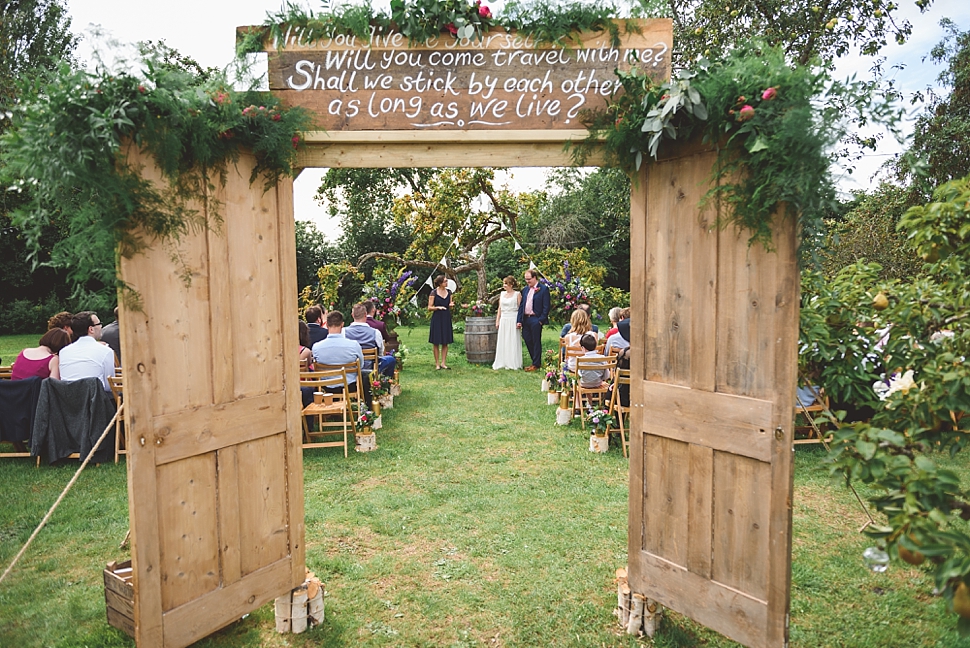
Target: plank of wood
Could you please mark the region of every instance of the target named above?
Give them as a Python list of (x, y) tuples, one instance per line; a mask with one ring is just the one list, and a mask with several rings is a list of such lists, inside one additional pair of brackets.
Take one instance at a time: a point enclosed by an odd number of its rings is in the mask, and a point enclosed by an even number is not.
[(152, 420), (153, 428), (149, 441), (157, 447), (156, 463), (160, 465), (202, 453), (211, 452), (230, 445), (281, 432), (286, 424), (285, 411), (285, 394), (279, 391), (259, 396), (162, 415)]
[(219, 588), (220, 582), (216, 462), (215, 453), (207, 453), (162, 465), (157, 468), (159, 491), (168, 494), (159, 507), (160, 561), (162, 605), (164, 610), (170, 610)]
[(133, 599), (110, 589), (105, 590), (106, 607), (114, 611), (127, 618), (133, 626), (134, 613)]
[(727, 451), (769, 462), (773, 442), (772, 421), (773, 406), (771, 402), (756, 399), (709, 392), (651, 381), (642, 381), (638, 389), (645, 413), (645, 432), (668, 437), (718, 450)]
[[(321, 144), (376, 144), (455, 144), (455, 134), (449, 131), (407, 130), (377, 130), (373, 131), (309, 131), (301, 134), (306, 145)], [(461, 142), (467, 144), (486, 144), (497, 143), (512, 144), (553, 143), (561, 145), (571, 141), (576, 142), (585, 141), (590, 134), (584, 129), (550, 131), (544, 130), (508, 130), (497, 132), (490, 132), (475, 130), (461, 133)]]
[(246, 476), (238, 481), (238, 501), (240, 562), (242, 575), (247, 575), (280, 560), (288, 555), (288, 520), (285, 456), (286, 446), (286, 432), (257, 439), (236, 445), (240, 474)]
[(714, 506), (712, 579), (759, 599), (767, 600), (769, 513), (771, 498), (765, 496), (770, 486), (770, 464), (734, 454), (715, 452), (713, 496)]
[(682, 613), (701, 624), (714, 628), (729, 638), (751, 648), (764, 648), (778, 644), (768, 644), (765, 636), (767, 607), (765, 601), (758, 600), (739, 591), (692, 573), (680, 566), (643, 551), (639, 559), (642, 566), (642, 577), (631, 583), (631, 589)]
[(212, 591), (184, 605), (166, 612), (164, 618), (165, 648), (183, 648), (221, 627), (239, 619), (243, 615), (271, 600), (290, 591), (290, 557), (269, 565), (226, 587)]
[[(416, 146), (408, 144), (345, 144), (329, 145), (311, 144), (299, 152), (297, 165), (301, 168), (312, 167), (337, 168), (424, 168), (440, 166), (442, 160), (448, 160), (450, 164), (465, 166), (506, 166), (513, 164), (520, 167), (571, 166), (575, 165), (571, 153), (564, 151), (561, 144), (551, 143), (534, 143), (522, 146), (511, 143), (482, 144), (471, 147), (464, 144), (445, 143)], [(588, 164), (599, 164), (602, 157), (592, 156)]]
[(643, 550), (681, 565), (686, 564), (688, 545), (688, 517), (685, 513), (689, 507), (689, 447), (686, 443), (644, 433), (645, 465), (644, 470), (646, 484), (643, 507), (644, 533)]
[(132, 637), (135, 637), (135, 623), (132, 618), (128, 617), (116, 610), (108, 606), (106, 609), (107, 622), (113, 627), (117, 628)]
[[(284, 355), (284, 385), (286, 396), (286, 480), (288, 495), (288, 549), (290, 557), (290, 588), (295, 587), (304, 579), (305, 567), (305, 529), (303, 473), (302, 430), (300, 413), (302, 406), (301, 392), (299, 388), (299, 364), (297, 355), (288, 351), (299, 347), (298, 327), (283, 327), (282, 336)], [(298, 309), (297, 303), (295, 229), (293, 214), (293, 180), (284, 179), (276, 186), (279, 225), (278, 232), (280, 285), (279, 320), (284, 321)]]
[(209, 316), (207, 322), (210, 338), (219, 342), (211, 345), (209, 355), (211, 363), (212, 403), (225, 403), (233, 400), (234, 353), (236, 336), (234, 323), (237, 319), (237, 305), (233, 303), (229, 290), (229, 245), (226, 233), (230, 221), (229, 214), (224, 214), (224, 221), (218, 229), (212, 228), (205, 232), (208, 257)]
[[(216, 452), (216, 462), (218, 489), (217, 513), (219, 536), (221, 579), (221, 586), (225, 587), (237, 581), (242, 577), (241, 554), (244, 549), (241, 538), (240, 501), (240, 471), (236, 444), (220, 449)], [(252, 476), (243, 472), (242, 481), (249, 480)]]
[(686, 567), (689, 571), (705, 578), (712, 578), (712, 546), (714, 533), (713, 514), (713, 506), (715, 495), (713, 479), (714, 469), (714, 449), (692, 444), (689, 449), (689, 488), (687, 518), (688, 541)]

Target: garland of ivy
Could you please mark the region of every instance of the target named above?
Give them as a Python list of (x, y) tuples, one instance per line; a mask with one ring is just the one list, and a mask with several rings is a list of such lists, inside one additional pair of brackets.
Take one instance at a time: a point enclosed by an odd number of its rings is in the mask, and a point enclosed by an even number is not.
[(604, 153), (607, 164), (619, 166), (631, 174), (637, 171), (646, 159), (654, 159), (673, 142), (698, 138), (716, 148), (719, 156), (711, 177), (712, 187), (703, 200), (720, 203), (718, 226), (734, 225), (752, 233), (749, 241), (770, 248), (772, 219), (788, 210), (800, 219), (803, 250), (822, 230), (824, 216), (833, 213), (837, 198), (830, 169), (834, 147), (845, 137), (849, 113), (865, 113), (871, 120), (893, 123), (899, 114), (874, 100), (871, 84), (833, 82), (826, 72), (788, 63), (782, 50), (754, 42), (713, 63), (701, 59), (694, 69), (678, 71), (668, 83), (656, 83), (637, 69), (616, 72), (623, 89), (610, 98), (606, 110), (586, 112), (582, 117), (590, 138), (572, 148), (575, 161), (582, 165), (595, 151)]
[[(609, 32), (613, 46), (619, 46), (621, 33), (640, 33), (636, 23), (631, 20), (617, 21), (618, 9), (611, 3), (599, 0), (589, 3), (577, 1), (551, 4), (539, 1), (520, 2), (513, 0), (505, 4), (501, 14), (495, 16), (481, 0), (411, 0), (391, 0), (391, 13), (377, 12), (369, 4), (341, 4), (319, 14), (290, 3), (277, 12), (269, 12), (263, 25), (245, 30), (237, 42), (237, 55), (242, 56), (263, 51), (267, 42), (275, 43), (281, 48), (289, 41), (307, 44), (340, 36), (352, 36), (365, 43), (374, 35), (384, 35), (397, 31), (406, 36), (411, 45), (446, 35), (461, 39), (478, 40), (493, 27), (502, 27), (534, 41), (536, 45), (550, 44), (567, 49), (573, 44), (581, 45), (578, 34), (592, 32)], [(657, 17), (640, 12), (635, 18)]]
[[(31, 199), (11, 216), (36, 255), (43, 229), (54, 221), (68, 233), (50, 252), (50, 265), (67, 269), (77, 297), (109, 301), (118, 288), (129, 297), (135, 296), (116, 276), (116, 253), (128, 258), (156, 241), (169, 246), (176, 258), (178, 239), (194, 228), (219, 226), (218, 206), (208, 199), (216, 181), (224, 183), (228, 164), (237, 160), (243, 149), (253, 152), (257, 162), (250, 181), (263, 177), (267, 188), (292, 172), (301, 132), (311, 127), (310, 116), (301, 109), (286, 110), (270, 93), (235, 92), (224, 76), (176, 65), (158, 56), (146, 55), (143, 72), (90, 72), (62, 67), (45, 80), (23, 82), (20, 102), (13, 107), (13, 125), (0, 140), (0, 179), (5, 190), (26, 193)], [(160, 190), (125, 161), (123, 148), (129, 142), (153, 156), (168, 183)], [(206, 206), (202, 213), (188, 205), (193, 202)]]

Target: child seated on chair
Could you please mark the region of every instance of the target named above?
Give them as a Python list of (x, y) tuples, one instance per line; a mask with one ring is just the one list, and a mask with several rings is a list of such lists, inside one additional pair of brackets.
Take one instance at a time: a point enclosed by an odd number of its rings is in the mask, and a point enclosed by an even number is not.
[[(587, 389), (592, 389), (605, 387), (610, 376), (609, 369), (605, 367), (590, 369), (582, 369), (579, 371), (580, 387)], [(591, 334), (586, 334), (580, 339), (580, 344), (586, 352), (582, 357), (585, 358), (606, 358), (605, 356), (597, 352), (597, 340), (595, 335)]]

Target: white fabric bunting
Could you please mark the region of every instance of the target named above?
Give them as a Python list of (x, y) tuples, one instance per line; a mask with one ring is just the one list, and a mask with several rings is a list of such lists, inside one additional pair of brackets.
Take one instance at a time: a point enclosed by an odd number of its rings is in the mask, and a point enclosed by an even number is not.
[(518, 241), (515, 241), (514, 249), (515, 251), (519, 251), (523, 250), (522, 246), (520, 245)]

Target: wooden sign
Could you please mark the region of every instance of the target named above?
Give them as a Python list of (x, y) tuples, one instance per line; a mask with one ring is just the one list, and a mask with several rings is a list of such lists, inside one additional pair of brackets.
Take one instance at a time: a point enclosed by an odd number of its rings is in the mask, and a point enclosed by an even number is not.
[(412, 130), (489, 130), (572, 129), (583, 128), (577, 119), (583, 110), (604, 108), (606, 98), (621, 88), (614, 69), (630, 69), (634, 64), (659, 81), (669, 78), (673, 28), (670, 19), (631, 22), (639, 32), (621, 33), (621, 43), (614, 48), (607, 33), (583, 34), (582, 45), (570, 50), (536, 44), (531, 40), (503, 30), (490, 31), (480, 40), (439, 38), (411, 47), (403, 34), (374, 35), (368, 44), (352, 36), (337, 36), (303, 45), (288, 41), (281, 50), (268, 42), (270, 90), (290, 106), (303, 106), (317, 115), (316, 127), (330, 131)]

